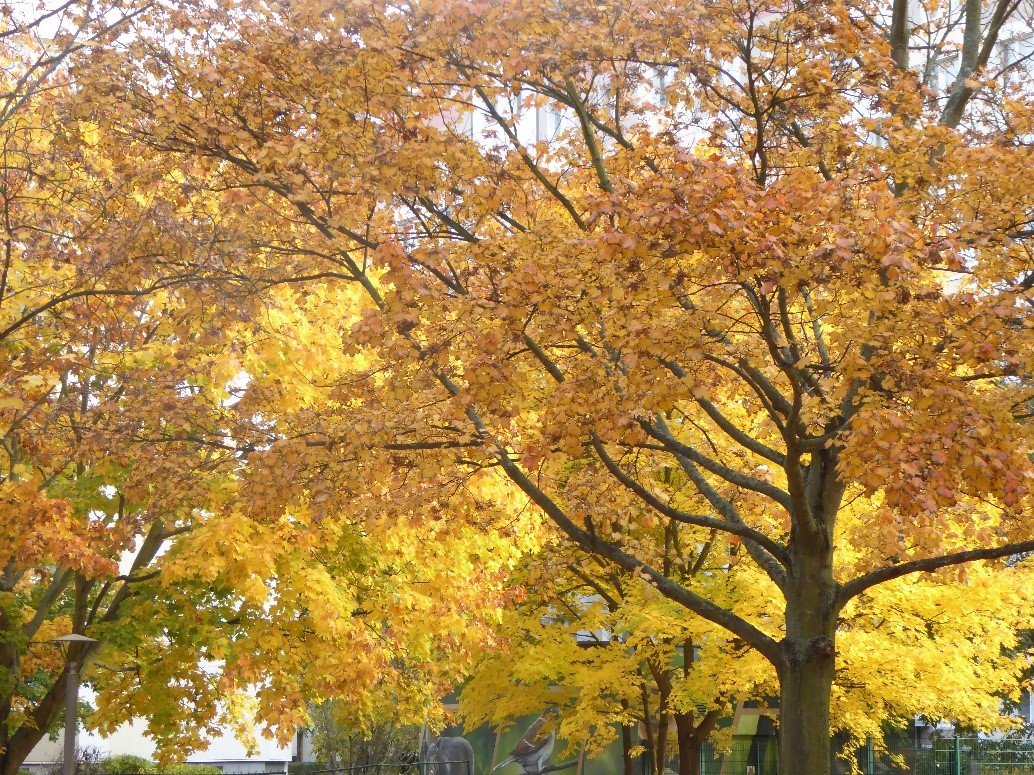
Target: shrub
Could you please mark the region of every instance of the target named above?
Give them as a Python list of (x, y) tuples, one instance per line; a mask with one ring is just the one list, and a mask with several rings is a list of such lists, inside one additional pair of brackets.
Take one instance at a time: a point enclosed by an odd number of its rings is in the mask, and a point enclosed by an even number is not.
[(158, 772), (155, 763), (143, 757), (129, 754), (123, 754), (109, 757), (97, 762), (95, 771), (101, 775), (135, 775), (139, 773), (149, 774)]
[(222, 770), (218, 767), (214, 765), (202, 764), (193, 764), (186, 763), (182, 764), (172, 765), (159, 770), (159, 775), (222, 775)]

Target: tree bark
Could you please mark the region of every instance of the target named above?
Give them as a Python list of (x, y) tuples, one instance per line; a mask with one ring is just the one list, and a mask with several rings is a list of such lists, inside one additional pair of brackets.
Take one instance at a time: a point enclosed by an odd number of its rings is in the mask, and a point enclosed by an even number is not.
[(655, 747), (653, 759), (653, 770), (656, 775), (663, 775), (666, 767), (667, 759), (667, 726), (669, 722), (669, 715), (663, 712), (659, 714), (659, 722), (655, 742)]
[(833, 574), (835, 521), (846, 488), (837, 473), (837, 452), (830, 449), (813, 455), (804, 473), (795, 465), (790, 471), (793, 508), (785, 598), (785, 637), (779, 644), (775, 663), (780, 685), (780, 768), (782, 773), (797, 775), (831, 775), (830, 738), (830, 699), (835, 670), (836, 631), (841, 605), (841, 588)]
[(0, 755), (0, 775), (17, 775), (18, 771), (35, 746), (46, 737), (64, 707), (63, 700), (67, 678), (67, 671), (63, 671), (61, 675), (47, 694), (36, 706), (32, 714), (32, 723), (24, 723), (12, 732), (5, 732), (4, 737), (5, 750)]
[(802, 647), (799, 643), (788, 647), (794, 654), (779, 672), (781, 690), (780, 711), (780, 771), (797, 775), (831, 775), (830, 745), (830, 720), (829, 713), (834, 660), (832, 653), (832, 641), (817, 640)]
[(781, 659), (777, 669), (780, 686), (780, 758), (781, 772), (797, 775), (830, 775), (830, 701), (835, 669), (835, 638), (838, 615), (838, 588), (831, 571), (831, 553), (819, 550), (810, 557), (800, 557), (796, 567), (801, 569), (787, 596), (786, 621), (787, 637), (780, 643)]
[(631, 727), (627, 726), (622, 726), (622, 747), (623, 769), (623, 775), (636, 775), (635, 770), (634, 761), (631, 752), (634, 744), (632, 738)]
[[(670, 714), (668, 710), (671, 691), (670, 671), (657, 669), (654, 673), (659, 692), (657, 704), (658, 709), (656, 730), (653, 742), (653, 770), (656, 775), (663, 775), (666, 766), (667, 756), (668, 729)], [(649, 716), (647, 715), (647, 725), (649, 725)]]
[(679, 775), (701, 775), (701, 755), (703, 746), (710, 736), (722, 714), (717, 710), (708, 711), (694, 726), (695, 715), (688, 713), (675, 713), (673, 716), (676, 728), (676, 738), (679, 754)]
[(701, 775), (701, 756), (702, 744), (692, 740), (684, 746), (680, 744), (679, 765), (679, 775)]

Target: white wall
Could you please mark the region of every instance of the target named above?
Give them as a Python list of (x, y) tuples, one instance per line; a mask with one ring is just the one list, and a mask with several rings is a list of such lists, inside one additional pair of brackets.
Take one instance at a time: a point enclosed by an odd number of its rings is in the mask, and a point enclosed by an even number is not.
[[(258, 738), (258, 752), (250, 757), (245, 747), (230, 734), (226, 733), (210, 739), (207, 748), (188, 757), (186, 762), (197, 764), (213, 764), (221, 767), (229, 775), (286, 771), (286, 764), (292, 757), (291, 747), (281, 747), (273, 741)], [(155, 745), (146, 734), (146, 725), (141, 719), (121, 726), (113, 734), (106, 737), (80, 730), (79, 747), (96, 749), (102, 757), (128, 754), (150, 759), (154, 759)], [(52, 741), (47, 737), (34, 749), (26, 760), (27, 768), (37, 771), (45, 769), (62, 758), (63, 744), (63, 733), (59, 732), (57, 739)]]

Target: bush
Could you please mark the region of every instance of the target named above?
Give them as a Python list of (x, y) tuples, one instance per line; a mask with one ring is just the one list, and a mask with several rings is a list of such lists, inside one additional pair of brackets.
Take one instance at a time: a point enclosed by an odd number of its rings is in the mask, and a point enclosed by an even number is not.
[(159, 775), (222, 775), (222, 770), (218, 767), (214, 765), (202, 764), (186, 764), (171, 765), (158, 771)]
[(154, 762), (143, 757), (127, 754), (110, 757), (100, 760), (93, 771), (98, 775), (222, 775), (221, 769), (215, 765), (183, 763), (160, 767)]
[(157, 773), (158, 769), (154, 762), (142, 757), (129, 754), (123, 754), (102, 759), (95, 765), (95, 771), (101, 775), (136, 775), (142, 773), (146, 774)]

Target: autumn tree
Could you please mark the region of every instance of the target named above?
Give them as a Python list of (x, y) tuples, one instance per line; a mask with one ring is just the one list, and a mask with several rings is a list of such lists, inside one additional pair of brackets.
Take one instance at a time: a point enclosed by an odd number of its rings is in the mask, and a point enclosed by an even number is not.
[[(841, 623), (852, 602), (885, 584), (926, 573), (948, 582), (970, 561), (998, 562), (1032, 548), (1027, 419), (1031, 396), (1031, 189), (1019, 171), (1029, 163), (1031, 84), (995, 47), (1011, 25), (1026, 25), (1014, 1), (924, 4), (917, 19), (906, 2), (781, 3), (740, 0), (688, 6), (654, 0), (557, 6), (554, 2), (271, 3), (174, 5), (139, 26), (124, 52), (96, 52), (93, 103), (101, 124), (183, 162), (197, 190), (221, 189), (226, 213), (246, 209), (315, 276), (361, 291), (357, 320), (341, 331), (341, 350), (364, 364), (321, 383), (330, 401), (277, 418), (312, 444), (274, 443), (262, 462), (298, 484), (290, 496), (307, 499), (309, 487), (345, 513), (355, 495), (377, 490), (386, 519), (448, 504), (450, 522), (480, 522), (477, 499), (449, 504), (443, 493), (480, 470), (498, 471), (579, 548), (649, 582), (664, 596), (757, 650), (779, 675), (782, 770), (807, 775), (829, 774), (830, 707)], [(638, 527), (660, 519), (676, 522), (687, 546), (714, 532), (738, 544), (777, 592), (777, 605), (743, 616), (664, 571)], [(912, 46), (948, 65), (916, 72)], [(340, 307), (305, 302), (320, 321), (342, 316)], [(679, 472), (675, 493), (653, 486), (664, 471)], [(862, 520), (842, 519), (849, 502), (865, 508)]]
[[(704, 741), (728, 746), (728, 729), (716, 730), (718, 719), (731, 717), (735, 704), (750, 700), (766, 703), (778, 694), (774, 672), (762, 657), (702, 618), (690, 616), (638, 577), (556, 549), (535, 553), (512, 581), (523, 585), (529, 596), (509, 609), (502, 625), (500, 646), (480, 660), (460, 699), (468, 727), (488, 723), (496, 727), (554, 706), (559, 712), (561, 736), (593, 758), (621, 733), (627, 773), (642, 765), (628, 753), (645, 748), (658, 775), (675, 759), (681, 775), (698, 773)], [(1029, 668), (1023, 629), (1034, 592), (1029, 567), (998, 568), (975, 562), (963, 578), (928, 577), (885, 584), (854, 600), (842, 613), (838, 629), (839, 655), (832, 699), (832, 731), (847, 740), (842, 749), (849, 756), (871, 737), (880, 747), (887, 726), (909, 727), (917, 716), (951, 720), (969, 729), (1004, 729), (1012, 723), (1001, 714), (1001, 697), (1016, 698)], [(722, 546), (717, 537), (691, 550), (694, 570), (710, 577), (709, 595), (741, 614), (757, 616), (776, 605), (778, 593), (750, 563), (739, 562), (739, 546)], [(846, 521), (865, 518), (868, 510), (849, 507), (842, 516)], [(641, 740), (634, 743), (630, 727), (639, 727)]]
[(419, 738), (421, 727), (400, 725), (389, 720), (373, 722), (364, 722), (356, 718), (343, 700), (331, 700), (310, 708), (310, 728), (316, 760), (331, 769), (360, 767), (385, 763), (414, 764), (419, 758)]
[[(235, 244), (230, 230), (217, 223), (201, 201), (185, 201), (181, 181), (158, 158), (109, 139), (76, 103), (81, 85), (75, 67), (84, 52), (108, 46), (148, 5), (68, 2), (34, 9), (22, 4), (1, 4), (0, 59), (0, 413), (0, 498), (4, 504), (0, 572), (0, 771), (11, 775), (62, 715), (68, 663), (89, 666), (83, 675), (136, 669), (132, 661), (98, 663), (98, 651), (115, 642), (136, 657), (162, 655), (169, 665), (168, 635), (183, 615), (183, 607), (166, 609), (166, 617), (133, 622), (140, 598), (161, 593), (156, 581), (161, 556), (176, 539), (207, 518), (228, 492), (236, 451), (217, 442), (230, 425), (225, 410), (227, 386), (238, 371), (231, 351), (217, 336), (216, 309), (222, 324), (245, 311), (252, 284), (225, 267)], [(172, 739), (179, 724), (195, 736), (210, 728), (220, 711), (215, 703), (190, 721), (187, 708), (153, 702), (151, 715), (162, 717)], [(180, 687), (205, 686), (216, 697), (217, 678), (200, 669), (204, 645), (184, 648)], [(96, 638), (97, 647), (71, 646), (65, 655), (47, 641), (72, 632)], [(205, 605), (199, 595), (188, 604), (190, 611)]]
[[(529, 597), (508, 611), (501, 629), (503, 645), (480, 660), (460, 699), (468, 728), (488, 723), (495, 728), (551, 707), (557, 708), (560, 736), (591, 759), (620, 739), (626, 774), (642, 768), (639, 753), (648, 753), (653, 773), (661, 775), (671, 760), (678, 760), (681, 775), (699, 774), (702, 747), (715, 730), (719, 720), (732, 714), (734, 700), (765, 699), (776, 692), (774, 676), (758, 654), (730, 642), (717, 626), (697, 617), (690, 617), (635, 576), (596, 567), (592, 559), (580, 558), (567, 567), (556, 562), (567, 554), (559, 551), (543, 557), (515, 580), (526, 583)], [(737, 587), (721, 579), (725, 599), (750, 606), (750, 582)]]
[[(339, 376), (353, 365), (339, 353), (318, 363), (285, 362), (281, 327), (289, 327), (292, 345), (311, 340), (313, 353), (340, 339), (341, 315), (324, 328), (304, 325), (305, 297), (346, 310), (353, 306), (348, 294), (290, 290), (301, 281), (316, 283), (308, 247), (262, 226), (260, 214), (230, 207), (239, 191), (218, 192), (220, 171), (161, 155), (100, 123), (110, 92), (94, 105), (89, 58), (120, 49), (130, 21), (150, 26), (155, 5), (69, 3), (23, 19), (20, 8), (5, 6), (2, 156), (0, 167), (3, 263), (0, 273), (0, 417), (4, 463), (0, 486), (5, 505), (0, 624), (0, 770), (11, 775), (61, 715), (68, 661), (74, 661), (98, 696), (89, 724), (103, 732), (142, 716), (164, 762), (196, 749), (216, 726), (228, 723), (246, 739), (260, 727), (286, 741), (305, 722), (307, 702), (341, 697), (364, 725), (389, 716), (422, 722), (434, 697), (449, 688), (491, 634), (486, 623), (506, 601), (505, 570), (514, 558), (512, 513), (495, 542), (481, 529), (443, 524), (435, 499), (410, 515), (412, 530), (399, 531), (402, 515), (386, 523), (382, 492), (367, 490), (369, 523), (343, 522), (312, 486), (307, 509), (301, 506), (283, 443), (306, 449), (307, 429), (263, 422), (258, 414), (306, 412), (323, 396), (307, 390), (299, 370), (320, 365)], [(281, 443), (273, 476), (249, 478), (247, 506), (238, 496), (240, 467), (251, 455), (258, 461), (273, 439)], [(490, 472), (476, 485), (466, 481), (452, 501), (485, 510), (495, 497)], [(62, 655), (48, 640), (69, 632), (90, 635), (98, 644)], [(291, 513), (276, 510), (288, 498)]]
[[(662, 775), (670, 761), (677, 761), (680, 775), (698, 775), (703, 744), (710, 739), (720, 720), (732, 715), (736, 701), (767, 700), (778, 693), (773, 675), (762, 657), (703, 618), (686, 616), (684, 608), (660, 595), (636, 574), (629, 574), (554, 538), (554, 542), (530, 554), (511, 579), (527, 596), (509, 609), (500, 628), (501, 646), (481, 658), (460, 698), (467, 727), (500, 726), (551, 707), (557, 710), (560, 737), (592, 759), (619, 737), (626, 774), (641, 769), (640, 753), (648, 755), (654, 775)], [(682, 545), (685, 535), (678, 522), (665, 519), (637, 527), (637, 541), (654, 549), (656, 564), (674, 578), (706, 587), (710, 597), (748, 616), (770, 608), (773, 592), (750, 564), (740, 563), (740, 549), (715, 533), (699, 544)], [(678, 477), (667, 475), (655, 481), (659, 489), (675, 488)], [(584, 467), (575, 463), (567, 472), (569, 480), (584, 476)], [(634, 498), (622, 508), (636, 509)]]
[[(496, 639), (493, 629), (513, 593), (507, 586), (508, 570), (535, 540), (539, 518), (512, 512), (505, 481), (492, 471), (462, 477), (446, 472), (405, 510), (395, 507), (394, 491), (423, 475), (407, 471), (396, 484), (386, 474), (377, 485), (349, 491), (336, 490), (328, 471), (311, 471), (303, 465), (314, 449), (326, 449), (326, 439), (313, 436), (299, 419), (326, 407), (325, 381), (351, 370), (365, 371), (363, 360), (340, 352), (340, 326), (350, 324), (347, 315), (325, 318), (313, 313), (325, 304), (347, 310), (353, 292), (334, 287), (297, 289), (284, 284), (261, 315), (226, 332), (237, 347), (238, 367), (249, 379), (231, 407), (236, 418), (223, 439), (254, 469), (247, 481), (231, 480), (205, 520), (198, 522), (163, 554), (160, 577), (127, 608), (128, 615), (100, 658), (132, 669), (94, 671), (99, 707), (91, 722), (104, 732), (135, 716), (150, 719), (149, 733), (170, 752), (199, 744), (194, 720), (231, 716), (247, 735), (261, 730), (286, 743), (315, 717), (347, 730), (353, 756), (386, 749), (357, 742), (369, 734), (389, 744), (382, 731), (444, 720), (438, 700), (471, 671), (475, 658)], [(449, 512), (478, 509), (484, 519), (476, 526), (449, 519)], [(410, 447), (405, 443), (386, 451), (385, 463)], [(154, 621), (162, 624), (164, 639), (154, 639)], [(163, 697), (161, 713), (154, 713), (154, 696)], [(212, 433), (194, 443), (217, 441)]]

